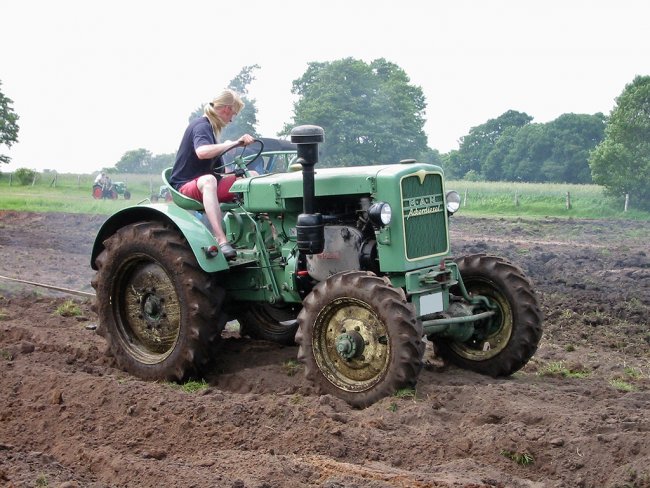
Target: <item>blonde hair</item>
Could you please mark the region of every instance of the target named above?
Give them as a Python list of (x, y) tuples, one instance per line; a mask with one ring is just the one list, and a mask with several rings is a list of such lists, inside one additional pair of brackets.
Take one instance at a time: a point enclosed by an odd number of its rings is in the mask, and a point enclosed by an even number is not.
[(218, 109), (225, 106), (232, 106), (234, 112), (238, 113), (243, 109), (244, 104), (239, 95), (232, 90), (226, 89), (209, 103), (204, 106), (204, 114), (208, 119), (217, 137), (226, 125), (219, 117), (216, 111)]

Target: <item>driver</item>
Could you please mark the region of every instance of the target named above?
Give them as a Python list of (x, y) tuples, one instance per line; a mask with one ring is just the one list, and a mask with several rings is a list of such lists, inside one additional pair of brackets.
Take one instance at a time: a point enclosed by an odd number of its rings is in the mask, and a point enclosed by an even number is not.
[[(225, 126), (231, 122), (244, 106), (244, 104), (238, 94), (231, 90), (226, 90), (204, 107), (204, 116), (190, 122), (182, 138), (170, 179), (170, 184), (182, 194), (202, 202), (205, 209), (205, 214), (211, 226), (220, 249), (226, 259), (231, 260), (236, 258), (236, 252), (227, 239), (221, 225), (222, 217), (220, 202), (232, 201), (236, 196), (228, 191), (237, 177), (233, 174), (225, 174), (221, 155), (236, 144), (246, 146), (254, 142), (254, 138), (249, 134), (245, 134), (235, 141), (219, 142), (219, 135)], [(215, 173), (210, 172), (211, 167), (215, 168)]]

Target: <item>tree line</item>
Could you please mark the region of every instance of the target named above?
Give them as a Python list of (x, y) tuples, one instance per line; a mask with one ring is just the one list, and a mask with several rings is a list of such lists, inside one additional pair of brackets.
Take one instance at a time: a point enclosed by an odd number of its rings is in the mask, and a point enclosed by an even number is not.
[[(397, 65), (382, 58), (367, 63), (352, 57), (329, 62), (311, 62), (301, 77), (293, 81), (292, 92), (296, 97), (291, 118), (276, 136), (287, 137), (293, 127), (304, 124), (320, 125), (325, 129), (326, 143), (321, 146), (321, 165), (333, 167), (393, 163), (409, 158), (441, 165), (449, 178), (473, 180), (575, 183), (596, 183), (604, 186), (611, 195), (619, 197), (632, 192), (639, 208), (650, 209), (650, 76), (638, 76), (624, 88), (610, 114), (564, 114), (547, 123), (536, 123), (529, 114), (511, 110), (470, 129), (468, 134), (460, 138), (458, 149), (442, 154), (429, 147), (424, 128), (427, 104), (421, 87), (412, 84), (406, 72)], [(258, 138), (256, 100), (250, 97), (248, 89), (258, 65), (244, 66), (227, 86), (240, 93), (246, 105), (240, 114), (223, 132), (222, 139), (232, 139), (246, 132)], [(109, 172), (157, 173), (173, 164), (175, 153), (154, 155), (148, 150), (141, 148), (126, 152)], [(0, 92), (0, 142), (8, 146), (17, 140), (17, 118), (10, 106), (11, 101)], [(202, 115), (204, 109), (202, 105), (190, 113), (189, 120)]]

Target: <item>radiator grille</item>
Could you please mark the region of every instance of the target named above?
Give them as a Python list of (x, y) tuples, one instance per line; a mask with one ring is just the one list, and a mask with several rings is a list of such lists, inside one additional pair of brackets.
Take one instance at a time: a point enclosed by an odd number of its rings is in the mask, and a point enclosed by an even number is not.
[(401, 183), (403, 220), (404, 226), (404, 239), (407, 259), (412, 260), (448, 252), (446, 211), (444, 203), (442, 181), (441, 174), (420, 173), (403, 178)]

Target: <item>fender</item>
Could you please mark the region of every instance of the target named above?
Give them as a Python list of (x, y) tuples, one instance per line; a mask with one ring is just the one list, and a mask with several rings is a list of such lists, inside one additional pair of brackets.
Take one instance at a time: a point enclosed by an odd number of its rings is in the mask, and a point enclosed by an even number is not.
[(157, 221), (170, 224), (180, 232), (188, 242), (201, 269), (208, 273), (217, 272), (228, 269), (229, 265), (222, 252), (213, 257), (207, 257), (204, 249), (217, 244), (214, 237), (193, 211), (184, 210), (174, 204), (158, 203), (128, 207), (112, 215), (102, 226), (95, 239), (91, 256), (91, 268), (97, 270), (95, 262), (97, 257), (104, 249), (104, 241), (124, 226), (137, 222)]

